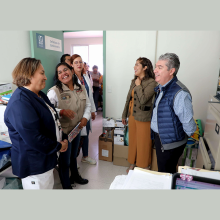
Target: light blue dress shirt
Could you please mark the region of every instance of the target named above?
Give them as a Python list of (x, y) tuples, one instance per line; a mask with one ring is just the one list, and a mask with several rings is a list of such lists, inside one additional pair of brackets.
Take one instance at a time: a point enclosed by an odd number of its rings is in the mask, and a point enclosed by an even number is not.
[[(196, 124), (193, 118), (193, 111), (192, 100), (190, 95), (188, 92), (181, 90), (176, 96), (174, 102), (174, 106), (173, 106), (175, 114), (177, 115), (179, 119), (183, 126), (183, 129), (188, 136), (190, 137), (195, 131), (197, 127), (196, 128)], [(159, 95), (157, 99), (155, 104), (155, 108), (153, 110), (153, 114), (151, 122), (151, 128), (154, 132), (158, 133), (157, 114), (158, 103), (159, 103), (163, 95), (163, 90), (162, 92), (161, 88), (166, 86), (170, 81), (163, 85), (164, 86), (159, 85), (160, 90), (161, 90)]]

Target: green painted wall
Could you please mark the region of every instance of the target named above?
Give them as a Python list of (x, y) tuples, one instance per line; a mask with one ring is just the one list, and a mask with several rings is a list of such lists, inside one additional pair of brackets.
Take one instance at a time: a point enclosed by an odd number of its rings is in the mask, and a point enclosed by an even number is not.
[[(63, 55), (64, 47), (63, 31), (30, 31), (31, 52), (31, 54), (33, 58), (40, 59), (45, 70), (46, 78), (47, 76), (46, 86), (43, 90), (43, 92), (47, 93), (48, 89), (52, 87), (54, 85), (53, 82), (53, 78), (55, 73), (55, 69), (56, 65), (60, 62), (60, 57)], [(62, 40), (62, 52), (55, 51), (51, 50), (43, 49), (37, 47), (36, 34), (37, 33), (42, 34), (47, 36)]]

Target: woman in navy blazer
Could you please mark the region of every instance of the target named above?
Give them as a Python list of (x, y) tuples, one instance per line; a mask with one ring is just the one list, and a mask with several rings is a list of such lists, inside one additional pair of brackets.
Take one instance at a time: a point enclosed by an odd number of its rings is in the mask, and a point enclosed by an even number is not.
[(64, 152), (67, 150), (68, 144), (67, 140), (62, 141), (62, 131), (59, 127), (59, 123), (56, 110), (47, 97), (41, 90), (45, 87), (45, 82), (47, 79), (45, 75), (44, 69), (40, 61), (33, 58), (25, 58), (20, 61), (13, 71), (13, 83), (17, 85), (18, 87), (13, 94), (7, 106), (4, 117), (5, 124), (7, 125), (10, 137), (12, 143), (11, 154), (12, 169), (14, 174), (22, 179), (22, 184), (24, 189), (52, 189), (54, 181), (53, 174), (53, 170), (57, 163), (57, 151)]

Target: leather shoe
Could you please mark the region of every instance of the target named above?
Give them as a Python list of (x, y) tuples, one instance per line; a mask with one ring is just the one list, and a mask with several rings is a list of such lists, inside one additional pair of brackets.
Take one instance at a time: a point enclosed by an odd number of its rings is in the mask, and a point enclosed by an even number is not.
[(89, 181), (87, 179), (83, 179), (80, 175), (73, 180), (75, 181), (71, 181), (71, 184), (76, 183), (83, 185), (87, 184)]

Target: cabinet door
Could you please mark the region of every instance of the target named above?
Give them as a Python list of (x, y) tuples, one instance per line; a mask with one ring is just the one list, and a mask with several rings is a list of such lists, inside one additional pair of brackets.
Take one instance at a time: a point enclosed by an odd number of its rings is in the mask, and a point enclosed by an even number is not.
[(198, 168), (210, 170), (211, 168), (211, 163), (208, 153), (206, 149), (205, 144), (202, 137), (200, 137), (199, 146), (197, 158), (196, 163), (196, 168)]
[[(208, 110), (206, 122), (204, 136), (205, 140), (206, 140), (209, 147), (213, 156), (214, 160), (217, 161), (219, 157), (220, 151), (219, 152), (220, 144), (220, 116), (219, 112), (214, 106), (214, 104), (208, 104)], [(219, 105), (220, 104), (215, 104), (218, 105)], [(216, 106), (218, 107), (220, 106)]]

